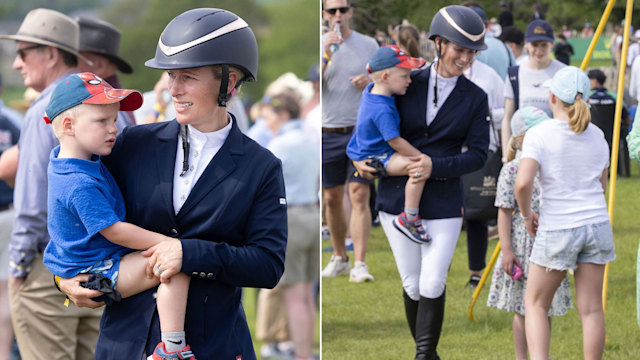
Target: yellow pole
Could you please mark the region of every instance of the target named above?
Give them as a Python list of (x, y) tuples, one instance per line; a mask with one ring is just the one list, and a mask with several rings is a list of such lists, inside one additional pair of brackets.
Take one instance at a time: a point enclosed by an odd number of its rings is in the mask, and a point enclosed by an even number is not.
[[(610, 169), (609, 196), (608, 203), (608, 210), (610, 218), (610, 222), (613, 224), (614, 205), (617, 174), (619, 145), (623, 100), (624, 82), (628, 48), (629, 42), (630, 25), (632, 20), (633, 0), (627, 0), (625, 16), (625, 24), (623, 38), (622, 50), (619, 65), (619, 73), (617, 87), (617, 98), (615, 110)], [(606, 310), (606, 297), (608, 286), (608, 281), (609, 263), (605, 267), (602, 300), (604, 309)]]
[(472, 296), (472, 301), (468, 308), (468, 316), (471, 321), (475, 321), (473, 314), (473, 308), (480, 293), (488, 276), (492, 272), (492, 270), (500, 252), (500, 241), (498, 241), (497, 245), (490, 259), (489, 263), (486, 267), (480, 280)]
[(609, 0), (609, 1), (605, 9), (598, 26), (595, 32), (586, 54), (584, 58), (580, 67), (584, 71), (588, 65), (591, 56), (593, 52), (601, 34), (608, 20), (608, 18), (615, 4), (615, 0)]

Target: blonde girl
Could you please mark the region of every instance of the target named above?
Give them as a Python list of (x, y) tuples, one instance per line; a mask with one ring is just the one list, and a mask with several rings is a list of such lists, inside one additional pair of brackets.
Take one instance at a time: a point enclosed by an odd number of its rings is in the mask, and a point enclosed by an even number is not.
[[(521, 160), (516, 179), (515, 192), (522, 218), (529, 233), (536, 237), (530, 260), (525, 301), (525, 320), (526, 338), (532, 360), (547, 360), (549, 355), (550, 328), (547, 317), (553, 295), (570, 268), (574, 271), (578, 313), (581, 319), (583, 332), (583, 351), (585, 359), (602, 359), (605, 335), (604, 315), (601, 298), (605, 264), (615, 259), (613, 239), (604, 196), (609, 163), (608, 145), (601, 130), (590, 123), (590, 113), (584, 98), (590, 89), (588, 76), (580, 69), (570, 66), (558, 71), (550, 81), (546, 81), (544, 85), (550, 88), (549, 102), (554, 118), (543, 123), (527, 132), (523, 144)], [(541, 204), (539, 214), (532, 210), (532, 197), (535, 176), (538, 171), (541, 190)]]
[[(526, 285), (526, 278), (529, 266), (529, 258), (534, 242), (534, 238), (528, 234), (518, 208), (514, 194), (514, 186), (520, 159), (522, 142), (527, 130), (549, 119), (545, 112), (535, 107), (525, 107), (515, 112), (511, 124), (512, 135), (507, 152), (507, 162), (503, 167), (499, 177), (495, 205), (499, 208), (498, 217), (498, 229), (501, 246), (501, 253), (498, 259), (498, 265), (494, 270), (487, 306), (514, 313), (513, 324), (513, 336), (516, 359), (521, 360), (527, 360), (527, 345), (525, 335), (525, 312), (524, 301)], [(569, 280), (565, 277), (557, 291), (547, 316), (564, 316), (571, 307), (571, 292)], [(532, 198), (532, 209), (538, 212), (540, 192), (538, 182), (534, 180), (534, 186)], [(518, 278), (514, 278), (516, 264), (522, 271)]]

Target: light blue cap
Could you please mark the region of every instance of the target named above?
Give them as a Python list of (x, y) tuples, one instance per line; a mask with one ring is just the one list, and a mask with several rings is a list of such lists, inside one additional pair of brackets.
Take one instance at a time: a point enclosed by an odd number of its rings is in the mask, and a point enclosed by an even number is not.
[(574, 66), (567, 66), (556, 72), (552, 79), (548, 80), (543, 83), (543, 87), (548, 87), (552, 93), (565, 103), (571, 104), (575, 103), (575, 99), (578, 93), (582, 94), (585, 101), (590, 89), (590, 82), (588, 76), (580, 69)]
[(511, 123), (512, 136), (516, 137), (526, 132), (526, 131), (544, 121), (550, 119), (546, 112), (536, 107), (530, 106), (522, 108), (518, 109), (514, 114), (512, 118)]

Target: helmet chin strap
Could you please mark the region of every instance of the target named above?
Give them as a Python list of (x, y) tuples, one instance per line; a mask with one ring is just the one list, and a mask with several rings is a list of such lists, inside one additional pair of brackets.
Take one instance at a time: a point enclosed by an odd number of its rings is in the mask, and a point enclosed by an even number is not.
[(442, 52), (441, 54), (442, 46), (442, 40), (440, 36), (437, 40), (436, 45), (436, 49), (438, 60), (435, 65), (436, 67), (436, 74), (434, 82), (434, 108), (437, 108), (438, 98), (437, 92), (437, 88), (438, 70), (440, 62), (442, 58)]
[(218, 106), (225, 107), (231, 96), (231, 94), (227, 93), (228, 84), (229, 78), (229, 68), (228, 64), (222, 64), (222, 77), (221, 81), (219, 94), (218, 99)]

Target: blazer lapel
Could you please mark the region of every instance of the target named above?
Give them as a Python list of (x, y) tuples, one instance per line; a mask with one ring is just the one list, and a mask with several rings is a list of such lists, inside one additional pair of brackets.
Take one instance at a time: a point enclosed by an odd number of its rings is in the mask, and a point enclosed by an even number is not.
[(183, 216), (191, 210), (197, 204), (222, 181), (226, 178), (235, 170), (237, 165), (233, 158), (234, 155), (239, 155), (243, 154), (242, 147), (243, 140), (242, 135), (234, 118), (232, 128), (224, 144), (209, 163), (200, 177), (195, 184), (177, 216)]
[(157, 133), (157, 138), (159, 142), (158, 146), (154, 146), (157, 174), (159, 180), (159, 184), (163, 187), (160, 192), (162, 193), (164, 205), (171, 213), (171, 219), (175, 218), (173, 202), (173, 178), (178, 141), (179, 125), (175, 120), (170, 122), (167, 126), (160, 129)]

